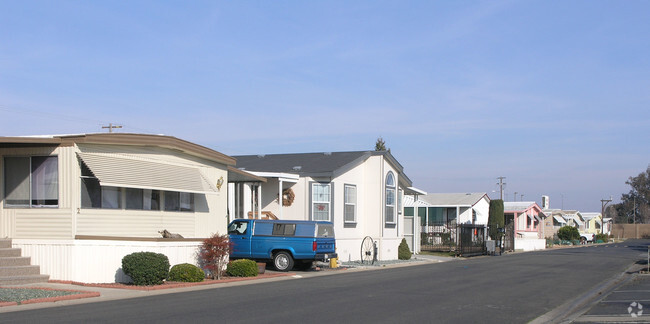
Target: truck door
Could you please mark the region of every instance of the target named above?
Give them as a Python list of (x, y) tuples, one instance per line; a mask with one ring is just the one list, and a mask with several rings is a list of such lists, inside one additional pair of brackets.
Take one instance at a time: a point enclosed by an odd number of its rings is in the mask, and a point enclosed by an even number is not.
[(228, 232), (231, 243), (232, 249), (230, 256), (233, 258), (251, 258), (251, 235), (252, 233), (251, 222), (244, 220), (239, 221), (233, 221), (228, 228)]

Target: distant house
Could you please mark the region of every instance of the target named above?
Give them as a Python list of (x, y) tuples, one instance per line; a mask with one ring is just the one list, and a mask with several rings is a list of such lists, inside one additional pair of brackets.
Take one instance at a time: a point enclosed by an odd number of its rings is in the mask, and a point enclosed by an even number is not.
[(545, 220), (544, 233), (545, 238), (554, 238), (558, 231), (561, 227), (567, 225), (567, 221), (563, 217), (564, 214), (562, 210), (558, 209), (544, 209), (542, 212), (547, 216)]
[(602, 230), (602, 217), (601, 213), (597, 212), (582, 212), (581, 215), (584, 221), (584, 232), (591, 234), (600, 234)]
[(506, 229), (512, 228), (514, 236), (514, 250), (536, 250), (545, 248), (545, 227), (541, 225), (546, 217), (539, 205), (535, 202), (504, 202), (504, 210)]
[[(195, 253), (201, 239), (217, 232), (224, 233), (227, 225), (227, 184), (231, 178), (249, 182), (266, 180), (235, 168), (235, 159), (211, 149), (170, 136), (116, 133), (91, 134), (31, 137), (0, 137), (0, 166), (2, 173), (0, 180), (0, 236), (12, 239), (14, 247), (18, 248), (53, 279), (87, 282), (110, 282), (128, 280), (120, 270), (122, 257), (132, 252), (143, 251), (161, 252), (168, 256), (172, 264), (188, 262), (196, 264)], [(163, 239), (160, 234), (162, 230), (180, 234), (184, 239)]]
[(404, 173), (402, 165), (388, 151), (355, 151), (348, 152), (281, 154), (235, 156), (238, 168), (267, 179), (265, 184), (246, 183), (230, 184), (232, 192), (238, 192), (241, 199), (232, 194), (229, 204), (232, 218), (275, 218), (279, 219), (329, 221), (334, 223), (338, 256), (343, 261), (361, 259), (361, 244), (365, 237), (371, 237), (377, 245), (379, 260), (397, 259), (397, 248), (404, 236), (413, 239), (414, 223), (412, 217), (405, 221), (402, 211), (402, 196), (422, 193), (411, 187), (411, 181)]
[[(433, 236), (443, 233), (433, 233), (447, 230), (451, 233), (455, 233), (456, 225), (463, 224), (487, 225), (489, 211), (490, 199), (486, 193), (429, 193), (424, 195), (410, 196), (404, 198), (404, 214), (407, 216), (416, 215), (419, 222), (419, 230), (420, 234), (418, 237), (419, 243), (416, 248), (416, 252), (420, 251), (421, 245), (430, 245), (435, 243)], [(427, 237), (429, 242), (423, 242), (422, 237)], [(483, 236), (483, 240), (488, 239)]]
[(562, 213), (562, 217), (567, 221), (567, 225), (570, 226), (576, 227), (581, 232), (585, 231), (586, 227), (585, 221), (582, 215), (582, 213), (576, 210), (563, 210)]

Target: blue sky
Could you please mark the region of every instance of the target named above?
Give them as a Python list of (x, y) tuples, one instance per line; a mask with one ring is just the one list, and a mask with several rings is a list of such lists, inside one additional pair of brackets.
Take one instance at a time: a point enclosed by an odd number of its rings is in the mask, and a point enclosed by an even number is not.
[(0, 1), (0, 136), (102, 132), (101, 125), (122, 124), (121, 132), (165, 134), (192, 141), (230, 155), (362, 150), (373, 149), (376, 138), (383, 137), (415, 186), (429, 192), (487, 192), (498, 199), (497, 177), (506, 176), (506, 197), (540, 201), (542, 193), (551, 196), (551, 207), (599, 212), (602, 198), (615, 197), (629, 190), (624, 181), (648, 168), (650, 158), (650, 1), (254, 1)]

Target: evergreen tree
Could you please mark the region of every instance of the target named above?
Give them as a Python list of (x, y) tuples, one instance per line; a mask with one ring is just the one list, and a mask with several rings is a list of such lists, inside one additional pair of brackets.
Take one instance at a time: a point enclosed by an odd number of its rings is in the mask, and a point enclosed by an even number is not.
[(489, 231), (489, 236), (494, 240), (498, 239), (498, 228), (502, 228), (505, 226), (504, 205), (503, 200), (496, 199), (490, 201), (488, 221)]
[(385, 142), (382, 137), (379, 137), (376, 142), (375, 147), (375, 151), (387, 151), (387, 149), (385, 145)]

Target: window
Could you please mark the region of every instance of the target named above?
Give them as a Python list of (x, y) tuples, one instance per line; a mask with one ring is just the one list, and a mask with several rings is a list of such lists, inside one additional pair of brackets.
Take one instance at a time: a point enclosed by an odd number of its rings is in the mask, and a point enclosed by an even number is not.
[(242, 235), (246, 234), (248, 223), (246, 222), (233, 222), (228, 229), (228, 234), (233, 235)]
[(313, 220), (318, 221), (331, 221), (330, 213), (331, 205), (331, 191), (330, 193), (331, 185), (328, 183), (312, 183), (312, 205), (312, 216)]
[(345, 203), (344, 212), (344, 221), (347, 223), (352, 223), (356, 222), (356, 215), (357, 193), (356, 186), (352, 185), (345, 185), (344, 191), (344, 205)]
[(126, 209), (149, 210), (159, 210), (160, 200), (160, 193), (158, 190), (142, 189), (126, 188)]
[(317, 237), (334, 237), (334, 229), (332, 225), (321, 224), (317, 224)]
[(58, 157), (54, 156), (34, 156), (32, 157), (5, 157), (4, 162), (5, 190), (5, 205), (10, 206), (43, 207), (53, 207), (58, 206)]
[(292, 236), (295, 234), (296, 228), (296, 224), (276, 224), (278, 223), (274, 224), (273, 225), (272, 235), (279, 236)]
[(385, 222), (388, 224), (395, 224), (395, 215), (396, 193), (394, 174), (390, 171), (386, 177), (385, 185), (386, 189), (385, 206)]
[(194, 193), (177, 192), (173, 192), (165, 191), (164, 194), (165, 207), (165, 211), (194, 211)]

